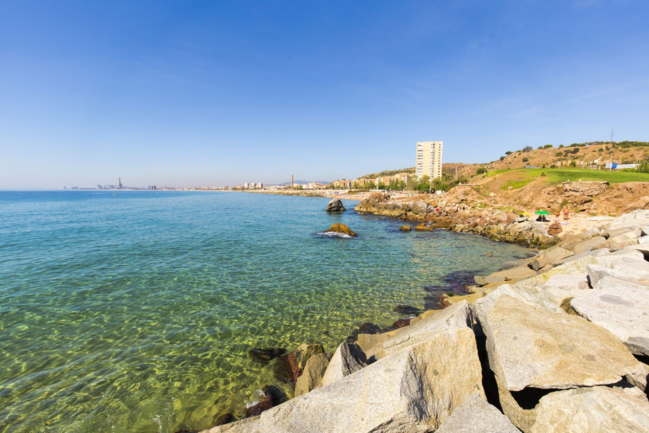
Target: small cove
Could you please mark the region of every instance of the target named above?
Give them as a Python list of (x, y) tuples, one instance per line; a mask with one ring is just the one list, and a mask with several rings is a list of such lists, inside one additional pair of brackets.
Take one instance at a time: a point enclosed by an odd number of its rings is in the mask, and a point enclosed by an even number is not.
[[(291, 350), (303, 342), (319, 342), (330, 352), (361, 323), (372, 322), (385, 327), (402, 316), (392, 310), (400, 304), (424, 308), (425, 286), (450, 286), (471, 273), (491, 273), (505, 262), (529, 255), (529, 250), (470, 235), (443, 231), (399, 233), (402, 222), (360, 215), (350, 210), (342, 214), (325, 214), (326, 199), (231, 193), (174, 192), (80, 191), (76, 192), (0, 192), (0, 352), (0, 432), (62, 431), (165, 432), (209, 427), (214, 417), (225, 411), (238, 409), (257, 398), (258, 389), (275, 382), (271, 364), (258, 364), (245, 355), (253, 347), (284, 347)], [(335, 222), (343, 222), (360, 235), (355, 239), (342, 239), (318, 234)], [(344, 201), (349, 210), (356, 202)]]

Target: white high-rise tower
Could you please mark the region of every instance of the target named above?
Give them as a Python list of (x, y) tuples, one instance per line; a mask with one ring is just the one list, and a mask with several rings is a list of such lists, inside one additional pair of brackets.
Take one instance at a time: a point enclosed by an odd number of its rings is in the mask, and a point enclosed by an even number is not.
[(416, 174), (419, 179), (426, 174), (430, 179), (441, 178), (442, 174), (442, 159), (443, 141), (425, 141), (425, 142), (416, 142), (417, 151), (416, 168)]

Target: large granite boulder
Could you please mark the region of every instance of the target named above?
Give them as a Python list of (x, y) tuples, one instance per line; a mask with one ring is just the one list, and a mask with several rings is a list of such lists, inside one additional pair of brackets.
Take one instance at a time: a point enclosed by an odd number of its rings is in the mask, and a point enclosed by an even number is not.
[(474, 281), (480, 286), (484, 286), (489, 284), (500, 283), (504, 282), (506, 280), (505, 276), (496, 276), (492, 275), (484, 276), (480, 276), (476, 275), (475, 277), (474, 275)]
[(555, 247), (550, 249), (543, 251), (537, 255), (531, 263), (530, 266), (533, 270), (537, 271), (547, 265), (553, 265), (561, 260), (574, 255), (574, 253), (559, 247)]
[(345, 235), (351, 237), (357, 237), (357, 234), (351, 230), (348, 226), (342, 223), (336, 223), (331, 226), (325, 233), (335, 233)]
[(303, 370), (303, 373), (297, 380), (295, 388), (295, 395), (296, 397), (307, 393), (320, 386), (323, 377), (326, 371), (332, 356), (330, 353), (317, 353), (309, 357)]
[(559, 266), (568, 263), (587, 257), (597, 257), (610, 254), (610, 250), (603, 248), (598, 248), (600, 249), (585, 251), (571, 256), (559, 261), (558, 264)]
[(637, 282), (649, 283), (649, 263), (643, 260), (625, 259), (611, 264), (611, 267), (605, 267), (594, 265), (588, 265), (588, 275), (592, 286), (595, 287), (601, 279), (608, 277)]
[(437, 335), (429, 340), (396, 353), (326, 386), (322, 386), (264, 412), (253, 421), (234, 427), (222, 426), (211, 429), (209, 433), (281, 433), (327, 432), (332, 433), (368, 432), (397, 433), (408, 432), (419, 433), (435, 431), (448, 417), (472, 395), (477, 393), (484, 399), (481, 370), (474, 334), (471, 329), (465, 328)]
[(326, 208), (326, 212), (342, 212), (346, 211), (346, 209), (340, 199), (340, 198), (335, 197), (337, 198), (335, 198), (329, 202)]
[(649, 356), (649, 286), (637, 284), (609, 277), (605, 277), (597, 282), (596, 290), (592, 290), (586, 295), (572, 300), (571, 305), (578, 314), (597, 325), (609, 331), (619, 339), (633, 353), (637, 355)]
[(525, 265), (514, 268), (508, 269), (491, 274), (491, 277), (504, 277), (506, 281), (517, 279), (523, 279), (531, 277), (536, 275), (536, 271)]
[(339, 380), (363, 368), (367, 365), (367, 360), (365, 354), (358, 345), (351, 343), (344, 342), (339, 345), (329, 363), (321, 382), (324, 386)]
[(649, 432), (649, 402), (644, 398), (639, 398), (631, 396), (620, 389), (599, 386), (591, 388), (581, 388), (551, 393), (541, 398), (536, 410), (536, 420), (529, 432), (533, 433), (558, 432)]
[(382, 358), (422, 342), (430, 339), (438, 334), (454, 330), (467, 328), (471, 326), (470, 313), (467, 301), (462, 301), (447, 308), (431, 316), (402, 329), (400, 332), (384, 341), (380, 353), (380, 357)]
[(585, 296), (592, 292), (590, 289), (587, 278), (587, 273), (582, 273), (559, 275), (553, 275), (543, 286), (544, 290), (557, 305), (561, 306), (567, 298), (575, 298)]
[[(527, 388), (560, 389), (616, 383), (626, 375), (639, 369), (638, 362), (618, 339), (609, 332), (577, 316), (551, 312), (511, 296), (504, 291), (497, 297), (500, 287), (488, 297), (476, 301), (472, 307), (487, 338), (487, 348), (490, 366), (501, 384), (509, 391), (520, 391)], [(488, 299), (495, 294), (494, 299)]]
[(464, 403), (454, 410), (450, 416), (435, 433), (518, 433), (520, 432), (503, 413), (483, 399), (476, 393), (469, 397)]

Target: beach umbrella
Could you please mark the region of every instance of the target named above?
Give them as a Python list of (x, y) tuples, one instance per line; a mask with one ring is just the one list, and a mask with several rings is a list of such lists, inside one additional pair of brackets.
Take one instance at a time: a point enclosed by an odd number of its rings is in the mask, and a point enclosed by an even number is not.
[(550, 214), (546, 211), (536, 211), (535, 214), (540, 215), (548, 215)]

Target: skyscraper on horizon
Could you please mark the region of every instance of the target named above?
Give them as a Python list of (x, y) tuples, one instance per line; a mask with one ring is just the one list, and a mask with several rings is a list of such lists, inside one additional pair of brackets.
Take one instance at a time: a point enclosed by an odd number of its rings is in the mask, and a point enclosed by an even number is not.
[(416, 143), (417, 152), (416, 153), (416, 174), (419, 179), (426, 174), (430, 179), (441, 178), (442, 174), (442, 159), (443, 141), (425, 141)]
[(118, 189), (122, 189), (121, 177), (117, 178), (119, 179), (118, 182)]

